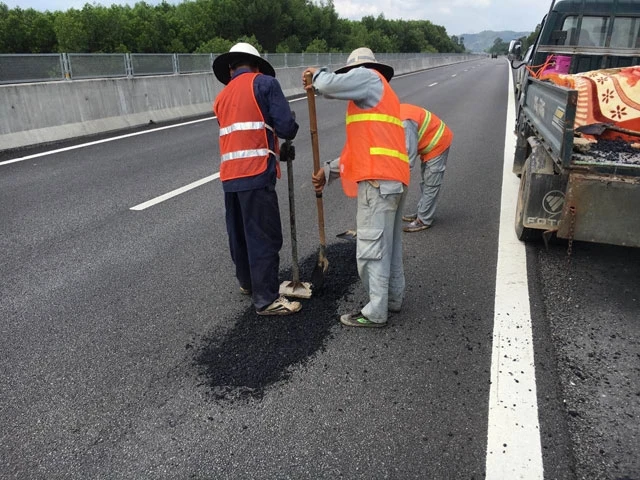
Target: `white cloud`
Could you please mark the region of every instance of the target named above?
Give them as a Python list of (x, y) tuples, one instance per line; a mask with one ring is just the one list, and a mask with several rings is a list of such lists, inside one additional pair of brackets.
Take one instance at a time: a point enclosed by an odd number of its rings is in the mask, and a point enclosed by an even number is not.
[(532, 31), (549, 9), (547, 3), (540, 0), (405, 0), (401, 1), (387, 0), (336, 0), (334, 3), (336, 10), (341, 17), (357, 20), (367, 15), (376, 16), (380, 14), (389, 19), (428, 20), (435, 24), (444, 26), (449, 34), (477, 33), (484, 30), (501, 30)]

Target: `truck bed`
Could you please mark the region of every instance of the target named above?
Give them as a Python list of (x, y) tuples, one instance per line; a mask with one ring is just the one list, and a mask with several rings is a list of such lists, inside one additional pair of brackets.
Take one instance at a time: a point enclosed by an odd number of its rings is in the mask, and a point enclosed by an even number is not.
[[(594, 172), (622, 174), (640, 176), (640, 149), (633, 148), (629, 142), (602, 139), (590, 145), (588, 151), (577, 152), (574, 146), (575, 131), (574, 126), (578, 92), (549, 82), (528, 78), (528, 87), (521, 106), (526, 120), (557, 165), (564, 169), (571, 169), (579, 166), (592, 168)], [(640, 137), (637, 144), (640, 146)]]

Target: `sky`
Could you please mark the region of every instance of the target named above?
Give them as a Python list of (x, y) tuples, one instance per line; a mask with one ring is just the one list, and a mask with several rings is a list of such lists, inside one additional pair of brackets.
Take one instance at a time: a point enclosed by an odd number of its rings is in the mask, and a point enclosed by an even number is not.
[[(521, 32), (533, 31), (537, 25), (548, 11), (551, 0), (334, 0), (335, 9), (340, 17), (358, 21), (364, 16), (377, 16), (381, 14), (388, 19), (419, 20), (428, 20), (435, 24), (444, 26), (449, 35), (457, 35), (479, 33), (485, 30), (501, 31), (510, 30)], [(32, 8), (42, 11), (67, 10), (71, 8), (81, 8), (86, 3), (103, 5), (120, 4), (135, 4), (137, 0), (0, 0), (11, 8), (19, 7), (23, 9)], [(150, 5), (160, 3), (161, 0), (145, 0)], [(181, 0), (169, 0), (169, 3), (178, 4)]]

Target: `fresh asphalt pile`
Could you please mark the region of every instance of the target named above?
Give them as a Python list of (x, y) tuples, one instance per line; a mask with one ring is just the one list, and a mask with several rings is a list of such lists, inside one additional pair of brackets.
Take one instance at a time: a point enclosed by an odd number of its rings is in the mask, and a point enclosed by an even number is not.
[(620, 140), (607, 140), (599, 139), (596, 145), (591, 150), (593, 153), (596, 160), (626, 164), (631, 164), (640, 165), (640, 150), (634, 147), (628, 142)]
[[(331, 261), (322, 290), (313, 292), (311, 299), (302, 299), (303, 307), (302, 311), (291, 316), (259, 317), (250, 305), (230, 330), (211, 331), (196, 349), (194, 361), (202, 378), (202, 384), (210, 388), (212, 397), (217, 401), (247, 400), (261, 398), (270, 385), (287, 380), (293, 366), (303, 364), (317, 352), (323, 350), (331, 335), (331, 330), (338, 322), (340, 300), (344, 299), (353, 284), (359, 280), (356, 266), (354, 242), (343, 242), (327, 246), (327, 256)], [(299, 267), (302, 280), (310, 277), (317, 261), (317, 255), (305, 258)], [(291, 278), (291, 271), (283, 271), (280, 278)]]

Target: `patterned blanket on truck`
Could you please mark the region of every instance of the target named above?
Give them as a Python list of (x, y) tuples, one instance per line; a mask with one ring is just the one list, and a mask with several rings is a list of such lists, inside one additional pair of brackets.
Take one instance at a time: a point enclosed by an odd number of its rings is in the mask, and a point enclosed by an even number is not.
[(612, 140), (623, 140), (631, 142), (640, 142), (640, 137), (626, 134), (618, 129), (622, 129), (640, 132), (640, 66), (633, 66), (621, 68), (597, 70), (574, 74), (555, 73), (550, 71), (543, 72), (540, 76), (540, 80), (549, 80), (558, 85), (577, 90), (578, 96), (575, 124), (575, 128), (596, 124), (613, 124), (618, 130), (606, 129), (596, 138)]

